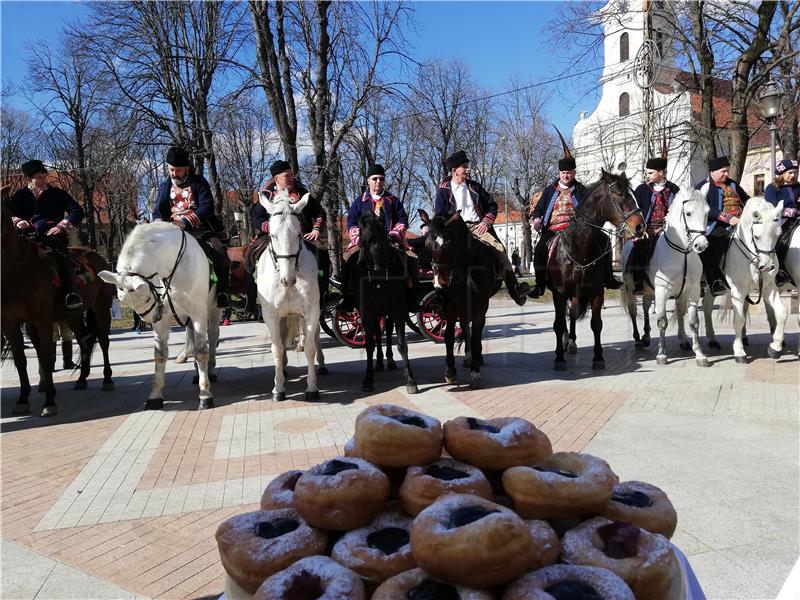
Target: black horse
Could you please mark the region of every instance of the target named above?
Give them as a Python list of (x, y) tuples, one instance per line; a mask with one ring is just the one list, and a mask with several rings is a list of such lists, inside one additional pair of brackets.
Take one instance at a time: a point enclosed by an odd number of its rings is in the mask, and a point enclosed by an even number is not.
[(382, 317), (387, 335), (387, 357), (390, 369), (393, 364), (391, 356), (391, 342), (392, 330), (396, 327), (399, 351), (404, 362), (404, 372), (407, 392), (413, 394), (418, 391), (409, 362), (405, 331), (407, 312), (407, 294), (416, 294), (413, 288), (408, 287), (407, 261), (403, 253), (391, 244), (384, 226), (384, 218), (382, 212), (378, 216), (370, 212), (359, 218), (360, 236), (360, 250), (351, 282), (358, 287), (350, 291), (357, 300), (364, 329), (367, 354), (367, 369), (362, 385), (362, 391), (373, 391), (374, 355), (376, 344), (380, 344)]
[[(601, 340), (602, 323), (601, 314), (604, 298), (607, 261), (611, 259), (611, 239), (603, 229), (604, 223), (611, 222), (620, 234), (627, 232), (640, 235), (644, 229), (642, 214), (630, 189), (626, 174), (616, 175), (602, 170), (601, 179), (590, 187), (585, 198), (577, 208), (568, 226), (554, 240), (547, 267), (547, 286), (552, 291), (555, 317), (553, 326), (557, 342), (556, 347), (555, 370), (565, 370), (564, 347), (571, 353), (576, 353), (575, 336), (575, 322), (584, 316), (588, 308), (592, 309), (591, 326), (595, 339), (593, 369), (605, 369)], [(566, 315), (569, 310), (570, 328), (567, 335)]]
[(490, 298), (500, 289), (502, 282), (495, 277), (496, 262), (491, 248), (477, 240), (470, 232), (459, 211), (447, 216), (438, 216), (431, 219), (425, 211), (420, 209), (419, 214), (423, 222), (429, 226), (427, 245), (431, 252), (434, 283), (434, 287), (439, 290), (443, 300), (443, 309), (447, 324), (445, 329), (446, 361), (445, 379), (448, 384), (456, 384), (454, 348), (456, 322), (460, 321), (465, 349), (465, 365), (470, 367), (470, 387), (478, 387), (481, 383), (480, 367), (483, 363), (482, 346), (482, 335)]

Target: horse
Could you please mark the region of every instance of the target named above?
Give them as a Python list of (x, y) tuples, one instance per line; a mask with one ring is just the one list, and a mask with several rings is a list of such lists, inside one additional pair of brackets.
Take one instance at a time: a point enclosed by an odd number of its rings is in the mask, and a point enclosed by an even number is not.
[[(40, 388), (45, 394), (45, 400), (41, 413), (42, 418), (58, 414), (55, 398), (56, 394), (52, 376), (55, 360), (55, 349), (52, 339), (54, 322), (65, 321), (74, 332), (80, 349), (80, 375), (74, 386), (76, 390), (85, 389), (90, 370), (91, 356), (96, 340), (100, 343), (104, 364), (102, 390), (107, 391), (113, 390), (114, 386), (108, 353), (112, 303), (114, 295), (114, 288), (95, 278), (81, 287), (84, 311), (68, 310), (63, 306), (49, 266), (39, 254), (40, 245), (34, 240), (19, 234), (14, 226), (8, 206), (3, 201), (1, 230), (2, 242), (2, 309), (2, 333), (9, 342), (3, 349), (3, 358), (11, 351), (20, 381), (20, 394), (13, 410), (13, 415), (25, 415), (30, 413), (29, 397), (30, 389), (21, 325), (26, 324), (37, 353), (40, 377)], [(83, 262), (95, 273), (108, 268), (107, 262), (95, 251), (73, 248), (72, 252), (80, 250)]]
[(214, 403), (209, 372), (214, 370), (221, 310), (216, 307), (216, 285), (209, 285), (210, 267), (205, 253), (196, 239), (181, 228), (171, 223), (161, 221), (136, 226), (125, 241), (119, 255), (116, 272), (102, 271), (99, 275), (106, 281), (116, 286), (121, 304), (135, 310), (143, 320), (152, 324), (154, 335), (154, 376), (151, 390), (145, 405), (145, 410), (163, 410), (166, 361), (169, 356), (168, 343), (172, 322), (187, 328), (187, 336), (193, 335), (195, 365), (198, 372), (199, 394), (198, 409), (214, 408)]
[[(601, 340), (602, 323), (601, 312), (604, 300), (606, 263), (610, 258), (612, 247), (609, 237), (603, 230), (604, 223), (609, 222), (617, 228), (618, 236), (626, 232), (639, 236), (644, 230), (642, 214), (631, 192), (629, 183), (624, 173), (617, 175), (601, 170), (601, 179), (590, 187), (585, 198), (581, 201), (567, 227), (553, 241), (547, 265), (547, 286), (552, 292), (555, 317), (553, 326), (556, 337), (556, 355), (554, 367), (557, 371), (566, 370), (567, 364), (563, 354), (566, 345), (571, 353), (578, 351), (575, 343), (575, 322), (583, 317), (590, 306), (592, 311), (591, 324), (595, 342), (592, 369), (605, 369)], [(570, 328), (567, 334), (566, 318), (567, 310), (570, 316)]]
[[(374, 388), (373, 381), (375, 366), (373, 360), (376, 344), (380, 347), (381, 337), (381, 320), (383, 317), (387, 340), (387, 356), (390, 370), (393, 363), (391, 344), (392, 330), (396, 327), (399, 351), (403, 360), (406, 389), (409, 394), (416, 394), (418, 390), (409, 361), (405, 330), (405, 321), (407, 313), (407, 295), (415, 292), (407, 286), (407, 263), (402, 254), (390, 243), (388, 234), (384, 226), (384, 218), (382, 208), (378, 216), (369, 211), (358, 219), (361, 233), (359, 242), (360, 250), (353, 281), (358, 282), (359, 289), (351, 291), (357, 300), (364, 329), (367, 358), (366, 372), (362, 384), (362, 391), (369, 392)], [(379, 362), (382, 371), (382, 356), (379, 355)]]
[[(778, 266), (774, 258), (776, 245), (780, 232), (780, 223), (783, 210), (783, 201), (774, 207), (761, 197), (753, 197), (746, 202), (729, 243), (727, 251), (722, 261), (722, 269), (730, 291), (727, 300), (725, 314), (732, 306), (734, 313), (733, 321), (735, 337), (733, 351), (736, 363), (747, 364), (747, 355), (744, 349), (743, 334), (747, 309), (746, 304), (757, 304), (762, 297), (775, 320), (771, 342), (768, 347), (769, 358), (777, 359), (781, 355), (787, 311), (781, 299), (775, 280)], [(714, 297), (707, 289), (703, 302), (706, 330), (710, 346), (719, 348), (712, 322)], [(755, 301), (750, 298), (751, 292), (758, 292), (758, 297)]]
[(444, 315), (447, 323), (444, 334), (446, 353), (445, 381), (449, 384), (456, 384), (456, 375), (454, 349), (456, 322), (460, 321), (462, 329), (461, 337), (465, 346), (465, 365), (470, 368), (470, 387), (475, 388), (482, 386), (480, 367), (483, 363), (482, 346), (482, 336), (490, 299), (500, 288), (502, 282), (495, 277), (496, 262), (491, 248), (475, 239), (458, 211), (449, 215), (430, 218), (425, 210), (419, 209), (418, 213), (423, 223), (429, 227), (426, 243), (431, 252), (434, 288), (439, 291), (443, 299)]
[(300, 214), (307, 203), (309, 195), (305, 194), (298, 202), (292, 203), (289, 195), (279, 193), (271, 200), (262, 194), (260, 200), (270, 215), (270, 240), (267, 248), (257, 260), (257, 284), (263, 319), (269, 330), (275, 367), (272, 401), (282, 401), (286, 399), (285, 384), (286, 349), (294, 340), (300, 327), (304, 329), (304, 351), (308, 364), (307, 384), (305, 395), (307, 401), (319, 400), (315, 362), (320, 316), (318, 273), (317, 263), (313, 252), (304, 243), (300, 222)]
[[(800, 224), (795, 224), (792, 230), (787, 234), (789, 237), (785, 254), (783, 258), (783, 268), (788, 274), (791, 281), (787, 280), (779, 289), (787, 291), (791, 288), (797, 289), (800, 284)], [(775, 331), (776, 323), (776, 318), (774, 313), (769, 305), (767, 305), (767, 315), (770, 325), (771, 332)], [(797, 355), (800, 357), (800, 337), (798, 337)], [(797, 318), (800, 327), (800, 313)]]
[[(631, 318), (634, 339), (637, 346), (648, 347), (650, 342), (650, 329), (649, 310), (655, 300), (657, 321), (660, 331), (657, 364), (662, 365), (667, 364), (665, 337), (667, 324), (666, 305), (668, 299), (675, 299), (675, 312), (678, 322), (678, 332), (682, 349), (694, 349), (697, 366), (710, 366), (699, 342), (699, 321), (697, 312), (700, 301), (702, 266), (699, 256), (709, 245), (705, 236), (708, 208), (704, 192), (693, 190), (681, 190), (675, 198), (667, 214), (665, 225), (656, 242), (654, 252), (648, 263), (642, 302), (644, 318), (644, 336), (640, 339), (637, 323), (636, 299), (633, 292), (633, 275), (627, 267), (633, 246), (632, 241), (625, 244), (623, 255), (624, 286), (622, 296), (622, 306)], [(692, 339), (691, 345), (687, 340), (684, 328), (684, 316), (687, 312)]]

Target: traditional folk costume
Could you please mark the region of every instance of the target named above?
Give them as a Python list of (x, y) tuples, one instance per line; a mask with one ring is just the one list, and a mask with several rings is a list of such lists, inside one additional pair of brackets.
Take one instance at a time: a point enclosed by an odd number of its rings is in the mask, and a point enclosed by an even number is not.
[[(775, 170), (776, 181), (768, 185), (764, 194), (765, 199), (775, 207), (783, 200), (782, 231), (776, 246), (776, 254), (779, 264), (779, 271), (776, 277), (776, 285), (782, 285), (791, 279), (785, 267), (786, 256), (793, 232), (800, 224), (800, 183), (795, 175), (795, 182), (790, 185), (783, 184), (782, 179), (783, 174), (790, 170), (798, 171), (799, 164), (797, 160), (786, 159), (778, 163)], [(800, 285), (800, 282), (793, 282), (794, 285)]]

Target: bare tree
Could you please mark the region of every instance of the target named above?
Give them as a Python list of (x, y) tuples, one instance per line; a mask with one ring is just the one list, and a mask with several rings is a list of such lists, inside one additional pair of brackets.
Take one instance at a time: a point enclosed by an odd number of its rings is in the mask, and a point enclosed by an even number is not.
[(5, 183), (10, 177), (17, 176), (21, 163), (30, 158), (29, 154), (34, 146), (34, 127), (32, 116), (26, 112), (6, 105), (0, 113), (0, 177)]

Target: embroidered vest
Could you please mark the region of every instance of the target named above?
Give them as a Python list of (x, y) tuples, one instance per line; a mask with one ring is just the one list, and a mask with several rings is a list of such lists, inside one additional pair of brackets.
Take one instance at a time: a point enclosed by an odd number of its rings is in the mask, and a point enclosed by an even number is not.
[(178, 218), (183, 217), (193, 212), (197, 208), (194, 202), (191, 186), (183, 188), (173, 185), (170, 192), (170, 197), (172, 205), (171, 211), (174, 218)]
[(569, 189), (565, 190), (559, 190), (559, 195), (554, 204), (550, 220), (549, 230), (558, 232), (566, 228), (574, 213), (574, 206), (571, 194)]
[(735, 190), (730, 185), (723, 185), (722, 188), (723, 197), (722, 206), (722, 212), (728, 215), (729, 218), (741, 216), (743, 205)]
[(668, 199), (669, 190), (666, 188), (659, 192), (654, 192), (654, 198), (649, 221), (647, 225), (647, 231), (652, 234), (660, 231), (664, 226), (668, 208)]

